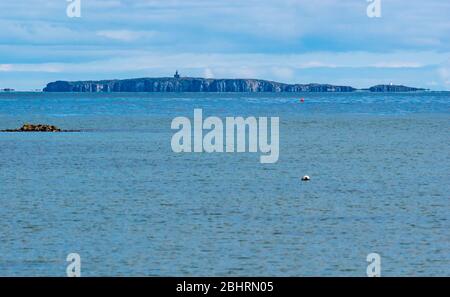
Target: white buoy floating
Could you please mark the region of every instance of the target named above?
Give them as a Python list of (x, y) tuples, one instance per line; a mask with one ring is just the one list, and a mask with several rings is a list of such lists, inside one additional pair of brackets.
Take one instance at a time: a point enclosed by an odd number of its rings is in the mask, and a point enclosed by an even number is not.
[(304, 176), (300, 179), (303, 181), (310, 181), (310, 177), (307, 175)]

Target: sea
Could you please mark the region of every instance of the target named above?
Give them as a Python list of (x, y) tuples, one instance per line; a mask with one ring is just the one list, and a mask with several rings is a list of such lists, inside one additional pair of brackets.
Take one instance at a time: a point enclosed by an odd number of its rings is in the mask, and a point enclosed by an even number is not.
[[(19, 128), (25, 123), (51, 124), (63, 129), (81, 131), (68, 133), (0, 133), (0, 276), (66, 276), (69, 253), (81, 255), (81, 276), (366, 276), (371, 252), (380, 255), (381, 276), (450, 276), (450, 92), (388, 93), (195, 93), (0, 93), (0, 130)], [(170, 126), (175, 117), (193, 118), (194, 109), (202, 109), (204, 117), (279, 117), (279, 158), (276, 163), (262, 164), (258, 153), (175, 153), (170, 144), (175, 131)], [(311, 176), (309, 182), (300, 181), (303, 175)]]

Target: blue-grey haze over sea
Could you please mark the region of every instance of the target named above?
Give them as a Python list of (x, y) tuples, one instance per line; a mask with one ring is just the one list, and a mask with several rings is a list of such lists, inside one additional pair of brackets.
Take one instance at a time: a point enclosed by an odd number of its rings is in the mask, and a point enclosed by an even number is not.
[[(75, 252), (81, 255), (81, 274), (85, 276), (366, 276), (366, 256), (373, 251), (381, 255), (382, 276), (450, 276), (450, 92), (403, 93), (399, 94), (357, 92), (353, 93), (253, 94), (170, 94), (120, 93), (107, 94), (31, 93), (0, 93), (0, 129), (18, 128), (26, 122), (52, 124), (64, 129), (82, 129), (81, 133), (0, 133), (0, 276), (66, 276), (67, 254)], [(171, 147), (171, 137), (176, 131), (170, 129), (172, 118), (179, 116), (193, 117), (194, 108), (203, 108), (203, 116), (263, 116), (280, 118), (280, 157), (276, 164), (260, 164), (260, 153), (173, 153)], [(300, 182), (302, 175), (309, 175), (312, 181)]]

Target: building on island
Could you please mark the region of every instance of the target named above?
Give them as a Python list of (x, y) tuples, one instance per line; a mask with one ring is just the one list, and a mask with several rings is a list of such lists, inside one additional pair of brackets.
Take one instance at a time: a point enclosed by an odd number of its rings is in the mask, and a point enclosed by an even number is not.
[(174, 78), (177, 79), (181, 78), (180, 77), (179, 72), (178, 74), (178, 69), (174, 75)]

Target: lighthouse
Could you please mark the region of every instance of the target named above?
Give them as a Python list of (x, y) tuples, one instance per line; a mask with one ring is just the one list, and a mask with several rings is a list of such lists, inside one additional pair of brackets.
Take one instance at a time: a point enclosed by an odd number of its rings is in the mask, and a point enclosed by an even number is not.
[(178, 70), (177, 69), (175, 75), (174, 73), (174, 78), (177, 79), (181, 78), (180, 77), (179, 72), (178, 74)]

